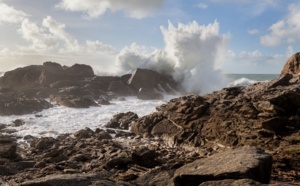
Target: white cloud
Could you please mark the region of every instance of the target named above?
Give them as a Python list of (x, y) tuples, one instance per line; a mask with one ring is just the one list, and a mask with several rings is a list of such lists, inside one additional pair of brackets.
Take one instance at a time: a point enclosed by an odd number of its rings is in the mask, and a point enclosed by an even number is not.
[(289, 7), (289, 12), (287, 16), (273, 24), (269, 29), (270, 33), (261, 37), (261, 44), (267, 46), (276, 46), (288, 44), (288, 45), (298, 43), (300, 42), (300, 21), (299, 23), (300, 17), (300, 10), (299, 12), (300, 7), (300, 3), (296, 3), (298, 4), (290, 4)]
[(120, 11), (124, 11), (127, 16), (138, 19), (141, 19), (145, 17), (151, 16), (158, 10), (162, 8), (164, 3), (167, 0), (125, 0), (127, 1), (121, 0), (84, 0), (86, 1), (78, 0), (61, 0), (56, 6), (56, 7), (64, 10), (71, 11), (84, 12), (88, 18), (96, 18), (103, 15), (108, 11), (113, 11), (111, 12)]
[(0, 24), (3, 23), (19, 23), (27, 17), (28, 17), (28, 15), (22, 11), (14, 9), (14, 7), (8, 6), (9, 5), (2, 3), (0, 0)]
[(249, 29), (251, 30), (247, 30), (248, 34), (253, 35), (258, 34), (260, 31), (257, 29)]
[(59, 40), (63, 41), (65, 45), (65, 49), (61, 50), (64, 51), (80, 51), (80, 47), (78, 43), (78, 41), (65, 31), (65, 25), (58, 22), (53, 19), (52, 17), (48, 16), (44, 19), (43, 20), (43, 24), (42, 22), (43, 27), (47, 28), (50, 34), (53, 34), (51, 35)]
[(86, 48), (87, 52), (91, 53), (95, 53), (96, 51), (96, 53), (109, 54), (116, 54), (116, 49), (113, 47), (109, 45), (103, 43), (99, 41), (98, 40), (94, 41), (87, 40), (86, 43)]
[(203, 9), (207, 9), (208, 7), (208, 5), (204, 3), (198, 3), (197, 6), (198, 8)]
[(22, 47), (22, 49), (26, 50), (42, 51), (49, 50), (53, 49), (58, 46), (58, 41), (56, 37), (46, 32), (45, 28), (39, 28), (38, 25), (32, 22), (28, 19), (27, 18), (22, 21), (21, 27), (18, 31), (22, 38), (31, 43), (32, 44), (28, 47)]

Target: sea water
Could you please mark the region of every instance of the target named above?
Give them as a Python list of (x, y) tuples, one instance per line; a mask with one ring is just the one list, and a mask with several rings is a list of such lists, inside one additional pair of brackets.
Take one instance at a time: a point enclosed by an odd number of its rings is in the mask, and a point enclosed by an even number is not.
[[(47, 136), (56, 137), (60, 134), (67, 133), (71, 133), (87, 127), (94, 129), (103, 127), (113, 116), (119, 113), (131, 111), (136, 113), (140, 117), (150, 114), (156, 111), (156, 107), (165, 103), (172, 99), (181, 95), (165, 95), (163, 100), (151, 100), (147, 101), (138, 99), (134, 97), (126, 97), (124, 101), (118, 100), (112, 100), (110, 105), (95, 107), (91, 107), (87, 109), (69, 108), (55, 105), (55, 106), (37, 113), (19, 116), (14, 115), (12, 116), (0, 116), (0, 123), (9, 125), (17, 119), (24, 120), (25, 124), (18, 127), (7, 127), (18, 131), (14, 134), (22, 138), (27, 135), (38, 137)], [(227, 76), (231, 82), (227, 86), (242, 86), (252, 84), (256, 82), (268, 81), (279, 76), (275, 74), (228, 74)]]

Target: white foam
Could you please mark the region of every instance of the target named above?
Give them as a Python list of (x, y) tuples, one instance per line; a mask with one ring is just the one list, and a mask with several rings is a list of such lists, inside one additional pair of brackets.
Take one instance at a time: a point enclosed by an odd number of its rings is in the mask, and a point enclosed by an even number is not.
[(220, 63), (228, 38), (227, 34), (222, 36), (219, 32), (219, 24), (216, 20), (214, 23), (206, 25), (200, 25), (195, 21), (188, 24), (177, 23), (179, 24), (176, 28), (170, 21), (167, 28), (162, 26), (161, 30), (165, 43), (165, 48), (161, 50), (148, 48), (144, 46), (140, 46), (135, 43), (122, 49), (120, 53), (117, 57), (117, 64), (123, 74), (124, 73), (137, 68), (145, 68), (172, 75), (177, 81), (181, 82), (184, 88), (188, 92), (192, 92), (200, 94), (207, 93), (221, 88), (228, 84), (225, 77), (220, 71), (216, 70), (216, 66)]
[(9, 124), (13, 121), (17, 119), (21, 119), (25, 121), (24, 125), (15, 128), (17, 131), (17, 135), (22, 137), (28, 135), (37, 136), (35, 137), (50, 136), (55, 137), (60, 134), (67, 133), (71, 133), (84, 128), (88, 127), (92, 129), (99, 128), (103, 127), (114, 115), (119, 113), (131, 111), (137, 113), (139, 117), (149, 114), (155, 111), (155, 107), (158, 106), (175, 97), (176, 96), (165, 96), (165, 100), (150, 100), (148, 101), (136, 99), (135, 97), (127, 97), (125, 101), (121, 101), (117, 100), (112, 101), (113, 105), (108, 105), (97, 107), (91, 107), (87, 109), (83, 109), (69, 108), (61, 106), (56, 106), (52, 108), (44, 110), (35, 114), (42, 115), (42, 117), (37, 117), (33, 114), (18, 116), (1, 116), (0, 123)]
[(243, 77), (244, 78), (240, 78), (236, 80), (235, 79), (232, 83), (231, 82), (229, 86), (245, 86), (253, 84), (259, 82), (254, 80), (253, 80)]

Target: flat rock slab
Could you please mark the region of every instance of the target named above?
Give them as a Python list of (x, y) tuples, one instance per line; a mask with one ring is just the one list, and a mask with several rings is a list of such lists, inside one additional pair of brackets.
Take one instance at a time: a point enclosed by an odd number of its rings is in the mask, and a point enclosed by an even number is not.
[(51, 175), (22, 183), (21, 186), (39, 186), (43, 185), (48, 186), (88, 186), (92, 184), (96, 181), (97, 182), (101, 183), (101, 185), (107, 186), (111, 186), (118, 185), (113, 182), (102, 178), (101, 179), (100, 175), (89, 173), (91, 174), (65, 174)]
[(218, 153), (210, 157), (202, 159), (197, 160), (191, 163), (187, 164), (180, 168), (176, 170), (173, 181), (175, 186), (183, 186), (187, 185), (191, 186), (198, 185), (204, 182), (210, 181), (230, 179), (251, 179), (263, 183), (269, 183), (271, 173), (272, 163), (272, 156), (256, 148), (252, 147), (246, 148), (241, 148)]

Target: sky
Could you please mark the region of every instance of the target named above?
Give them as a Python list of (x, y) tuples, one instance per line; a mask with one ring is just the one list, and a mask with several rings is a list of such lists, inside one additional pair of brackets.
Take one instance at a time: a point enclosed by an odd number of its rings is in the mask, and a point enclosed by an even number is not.
[(97, 74), (118, 74), (127, 72), (137, 67), (143, 67), (165, 72), (172, 72), (172, 75), (178, 79), (200, 73), (207, 77), (212, 73), (224, 73), (279, 74), (286, 61), (291, 55), (299, 50), (300, 38), (300, 1), (294, 0), (139, 0), (0, 0), (0, 71), (12, 70), (17, 67), (29, 65), (39, 65), (46, 61), (52, 61), (67, 65), (77, 63), (91, 65)]

